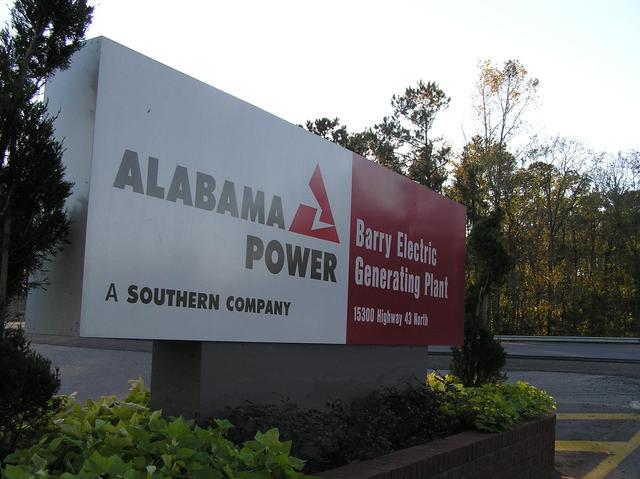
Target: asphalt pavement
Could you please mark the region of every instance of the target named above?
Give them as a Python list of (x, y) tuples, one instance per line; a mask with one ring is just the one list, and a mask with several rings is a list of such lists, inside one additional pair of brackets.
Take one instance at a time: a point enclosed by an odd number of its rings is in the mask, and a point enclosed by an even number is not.
[(100, 349), (92, 347), (77, 347), (73, 346), (39, 343), (32, 341), (32, 348), (51, 360), (52, 364), (60, 369), (61, 384), (60, 393), (65, 394), (75, 393), (78, 400), (95, 399), (102, 396), (116, 395), (121, 398), (126, 397), (129, 387), (128, 381), (140, 377), (144, 379), (146, 385), (150, 386), (151, 370), (151, 352), (136, 350)]
[[(572, 374), (586, 375), (585, 384), (591, 384), (590, 398), (602, 390), (603, 402), (616, 402), (620, 396), (614, 394), (606, 385), (593, 383), (587, 376), (619, 377), (629, 379), (640, 379), (640, 344), (549, 343), (503, 342), (508, 358), (506, 369), (510, 377), (515, 378), (526, 373), (531, 375), (532, 383), (550, 391), (557, 387), (558, 398), (573, 397), (586, 393), (585, 388), (568, 378), (573, 378)], [(30, 334), (29, 338), (34, 348), (52, 360), (53, 364), (60, 368), (62, 375), (62, 393), (77, 392), (79, 399), (115, 394), (121, 396), (127, 393), (127, 380), (141, 376), (149, 385), (151, 374), (151, 361), (152, 341), (71, 337)], [(443, 346), (429, 346), (429, 367), (443, 371), (448, 368), (450, 359), (450, 348)], [(580, 389), (571, 390), (574, 386)]]

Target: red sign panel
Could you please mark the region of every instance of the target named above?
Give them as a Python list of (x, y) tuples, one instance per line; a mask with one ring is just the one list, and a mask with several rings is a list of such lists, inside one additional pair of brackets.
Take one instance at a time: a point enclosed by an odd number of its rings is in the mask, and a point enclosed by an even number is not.
[(347, 344), (461, 345), (463, 341), (465, 242), (466, 211), (463, 206), (355, 154), (353, 164), (349, 262), (349, 284), (347, 322)]

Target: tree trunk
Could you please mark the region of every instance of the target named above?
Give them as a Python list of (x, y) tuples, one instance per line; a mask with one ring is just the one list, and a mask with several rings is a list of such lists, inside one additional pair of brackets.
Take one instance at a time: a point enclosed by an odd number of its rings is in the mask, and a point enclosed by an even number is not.
[(477, 298), (475, 317), (476, 321), (476, 324), (486, 328), (488, 325), (488, 308), (489, 294), (488, 290), (489, 282), (488, 276), (480, 287)]
[(495, 334), (502, 334), (503, 323), (502, 319), (501, 296), (501, 289), (502, 289), (499, 285), (496, 289), (494, 296), (494, 302), (492, 308), (492, 316), (494, 323), (494, 328), (493, 330)]
[(0, 259), (0, 333), (4, 332), (5, 323), (7, 319), (7, 289), (8, 277), (9, 255), (10, 242), (11, 224), (11, 216), (5, 215), (3, 223), (3, 228)]
[(488, 329), (489, 321), (489, 307), (490, 301), (489, 303), (490, 297), (488, 291), (485, 291), (482, 301), (481, 318), (481, 323), (484, 328)]
[(553, 319), (554, 301), (553, 268), (554, 264), (553, 261), (553, 257), (555, 249), (555, 245), (553, 239), (550, 234), (547, 256), (547, 286), (546, 290), (547, 302), (547, 306), (545, 334), (547, 336), (551, 335)]
[[(637, 292), (636, 293), (636, 298), (635, 296), (634, 306), (635, 314), (637, 325), (637, 337), (640, 337), (640, 299)], [(638, 291), (638, 289), (635, 290)]]

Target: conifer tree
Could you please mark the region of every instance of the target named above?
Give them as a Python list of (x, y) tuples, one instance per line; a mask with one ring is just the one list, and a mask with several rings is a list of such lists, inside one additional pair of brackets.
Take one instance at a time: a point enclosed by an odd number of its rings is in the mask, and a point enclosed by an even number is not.
[(8, 300), (29, 288), (28, 275), (42, 267), (47, 257), (59, 250), (66, 240), (69, 224), (64, 209), (64, 201), (71, 191), (71, 184), (65, 181), (62, 163), (62, 145), (54, 137), (53, 119), (47, 112), (42, 97), (43, 84), (57, 71), (68, 67), (72, 55), (81, 48), (86, 30), (91, 21), (93, 9), (85, 0), (16, 0), (11, 8), (10, 21), (0, 32), (0, 263), (0, 329), (3, 328)]

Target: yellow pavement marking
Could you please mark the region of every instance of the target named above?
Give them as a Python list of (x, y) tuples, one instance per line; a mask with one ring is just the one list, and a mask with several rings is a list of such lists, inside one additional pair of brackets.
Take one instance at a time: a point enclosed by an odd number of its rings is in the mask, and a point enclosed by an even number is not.
[(608, 457), (604, 460), (584, 477), (583, 479), (601, 479), (617, 468), (621, 462), (637, 448), (640, 444), (640, 431), (638, 431), (624, 446), (620, 451)]
[(557, 420), (635, 420), (640, 421), (640, 414), (630, 413), (561, 413), (557, 414)]
[(615, 441), (606, 442), (604, 441), (584, 441), (563, 440), (555, 442), (555, 450), (562, 452), (588, 452), (599, 453), (616, 454), (623, 450), (627, 442)]
[[(566, 451), (581, 452), (603, 453), (610, 454), (586, 475), (581, 479), (603, 479), (611, 472), (617, 468), (624, 459), (640, 446), (640, 430), (634, 434), (634, 436), (628, 441), (555, 441), (556, 451), (562, 452)], [(635, 420), (640, 421), (640, 414), (610, 413), (580, 413), (576, 414), (557, 414), (557, 420)]]

